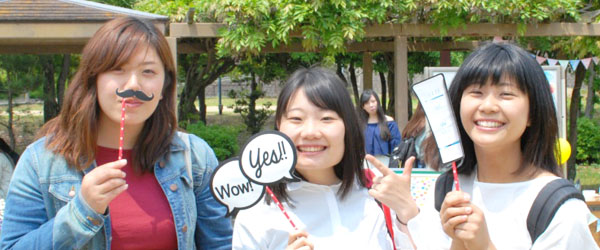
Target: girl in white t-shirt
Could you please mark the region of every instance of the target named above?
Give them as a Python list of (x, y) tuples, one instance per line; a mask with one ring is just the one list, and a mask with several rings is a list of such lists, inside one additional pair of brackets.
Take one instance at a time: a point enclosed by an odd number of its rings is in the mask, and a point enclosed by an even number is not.
[[(450, 191), (445, 197), (439, 213), (431, 206), (424, 207), (417, 213), (407, 215), (409, 231), (416, 245), (420, 249), (598, 249), (587, 226), (593, 217), (583, 200), (573, 199), (567, 200), (558, 210), (547, 229), (533, 243), (528, 232), (526, 220), (533, 201), (543, 187), (549, 182), (562, 176), (555, 154), (558, 128), (557, 118), (550, 87), (542, 69), (528, 53), (517, 46), (509, 44), (489, 44), (473, 52), (460, 67), (451, 85), (449, 92), (453, 109), (458, 118), (458, 124), (465, 155), (463, 164), (458, 169), (461, 191)], [(405, 202), (405, 210), (414, 211), (415, 203)]]
[(233, 249), (395, 249), (413, 249), (408, 236), (400, 231), (400, 227), (407, 228), (395, 220), (391, 220), (393, 239), (387, 229), (383, 211), (369, 194), (362, 166), (362, 162), (365, 156), (363, 137), (351, 99), (342, 82), (333, 71), (317, 67), (298, 70), (288, 79), (278, 98), (276, 116), (276, 128), (291, 138), (296, 148), (298, 158), (294, 173), (302, 180), (298, 182), (283, 182), (270, 186), (299, 230), (294, 229), (277, 206), (268, 196), (252, 208), (240, 211), (235, 220), (233, 239)]

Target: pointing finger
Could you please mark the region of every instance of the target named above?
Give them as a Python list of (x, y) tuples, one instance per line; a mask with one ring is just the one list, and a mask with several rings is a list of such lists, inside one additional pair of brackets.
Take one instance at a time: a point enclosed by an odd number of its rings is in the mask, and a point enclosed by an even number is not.
[(395, 174), (395, 172), (387, 167), (373, 156), (369, 154), (367, 154), (365, 158), (373, 165), (385, 176), (392, 174)]
[(404, 165), (404, 169), (402, 174), (403, 176), (407, 176), (409, 179), (411, 176), (412, 171), (414, 160), (415, 162), (415, 158), (414, 156), (410, 156), (405, 162)]

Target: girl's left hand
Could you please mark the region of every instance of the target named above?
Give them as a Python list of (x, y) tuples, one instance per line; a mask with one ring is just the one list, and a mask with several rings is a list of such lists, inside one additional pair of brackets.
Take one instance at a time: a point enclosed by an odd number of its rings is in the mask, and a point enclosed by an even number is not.
[(384, 175), (373, 177), (373, 184), (369, 192), (372, 197), (386, 205), (395, 211), (399, 220), (405, 224), (419, 213), (418, 207), (412, 197), (410, 188), (411, 186), (411, 176), (412, 168), (415, 157), (411, 157), (405, 161), (403, 174), (399, 175), (372, 156), (367, 154), (365, 158), (379, 170)]
[(464, 246), (468, 249), (495, 249), (495, 248), (490, 239), (484, 215), (482, 211), (476, 206), (471, 203), (468, 205), (471, 209), (472, 213), (467, 216), (467, 221), (456, 226), (455, 225), (454, 232), (455, 236), (464, 243)]

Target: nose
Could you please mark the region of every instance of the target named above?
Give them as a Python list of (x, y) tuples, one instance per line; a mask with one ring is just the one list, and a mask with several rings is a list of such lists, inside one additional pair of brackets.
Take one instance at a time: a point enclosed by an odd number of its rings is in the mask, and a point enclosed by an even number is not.
[(136, 90), (140, 90), (140, 84), (139, 79), (136, 73), (132, 72), (127, 79), (127, 80), (123, 89), (129, 89)]
[(499, 111), (498, 102), (497, 98), (492, 94), (488, 94), (483, 98), (481, 103), (479, 106), (479, 111), (486, 113), (490, 113), (497, 112)]
[(311, 120), (307, 120), (302, 127), (302, 129), (301, 134), (302, 138), (311, 139), (319, 139), (321, 136), (320, 127), (317, 121)]

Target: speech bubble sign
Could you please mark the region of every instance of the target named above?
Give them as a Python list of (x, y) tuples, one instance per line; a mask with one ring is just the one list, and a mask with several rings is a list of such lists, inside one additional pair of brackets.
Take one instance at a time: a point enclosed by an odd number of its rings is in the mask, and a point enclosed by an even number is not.
[(265, 186), (258, 184), (252, 183), (241, 171), (238, 157), (234, 157), (225, 161), (218, 166), (212, 176), (210, 181), (211, 191), (215, 199), (222, 204), (227, 207), (227, 216), (231, 215), (235, 210), (239, 210), (251, 207), (257, 203), (263, 196), (265, 192)]
[(243, 147), (241, 155), (239, 160), (242, 171), (247, 178), (256, 183), (265, 185), (277, 182), (284, 179), (295, 181), (297, 179), (292, 175), (297, 158), (297, 153), (291, 139), (284, 134), (278, 131), (263, 131), (251, 137), (247, 144)]
[(464, 154), (456, 120), (454, 115), (443, 75), (438, 74), (414, 84), (412, 88), (422, 106), (439, 150), (442, 161), (445, 164), (463, 158)]

